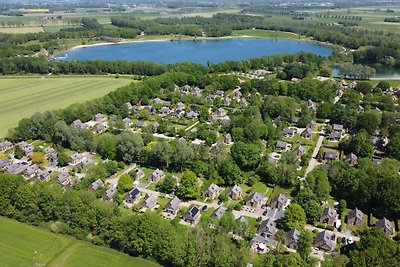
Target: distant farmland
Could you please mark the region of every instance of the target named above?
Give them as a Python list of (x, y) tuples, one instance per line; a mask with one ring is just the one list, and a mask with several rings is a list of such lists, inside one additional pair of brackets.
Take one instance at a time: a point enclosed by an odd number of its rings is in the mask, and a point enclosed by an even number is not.
[(60, 109), (77, 102), (81, 102), (100, 97), (111, 91), (119, 87), (129, 84), (132, 80), (121, 78), (117, 79), (110, 77), (72, 77), (66, 78), (62, 77), (52, 78), (35, 78), (20, 78), (0, 79), (0, 138), (5, 136), (10, 128), (15, 127), (20, 119), (31, 116), (36, 112), (43, 112), (49, 110)]
[(101, 267), (121, 267), (129, 266), (142, 267), (156, 267), (161, 265), (139, 258), (135, 258), (113, 250), (96, 246), (70, 238), (54, 234), (41, 229), (2, 217), (0, 217), (0, 266), (17, 266), (21, 267), (40, 266), (50, 266), (67, 267), (71, 266), (88, 267), (94, 266)]

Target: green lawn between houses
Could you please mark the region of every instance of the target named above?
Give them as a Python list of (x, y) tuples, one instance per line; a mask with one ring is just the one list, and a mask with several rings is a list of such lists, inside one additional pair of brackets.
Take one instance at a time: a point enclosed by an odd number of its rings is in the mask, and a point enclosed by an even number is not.
[(48, 77), (44, 78), (37, 77), (15, 78), (0, 79), (0, 137), (1, 138), (5, 137), (9, 129), (16, 126), (21, 118), (32, 116), (35, 112), (42, 112), (51, 110), (64, 108), (73, 103), (82, 102), (103, 96), (107, 93), (128, 84), (133, 80), (121, 78), (117, 79), (110, 77), (80, 77), (73, 76), (71, 77), (58, 77), (52, 78)]
[(51, 233), (41, 229), (2, 217), (0, 217), (0, 266), (17, 266), (21, 267), (28, 266), (56, 266), (60, 267), (75, 266), (83, 267), (88, 266), (93, 266), (116, 267), (120, 266), (149, 267), (161, 266), (145, 259), (131, 257), (127, 255), (104, 247), (100, 247), (84, 242)]

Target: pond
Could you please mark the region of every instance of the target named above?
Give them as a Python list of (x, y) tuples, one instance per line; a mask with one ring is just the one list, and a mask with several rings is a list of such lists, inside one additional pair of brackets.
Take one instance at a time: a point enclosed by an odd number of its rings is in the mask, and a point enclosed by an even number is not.
[(234, 38), (230, 39), (225, 39), (201, 41), (151, 41), (135, 42), (106, 45), (98, 45), (75, 48), (60, 55), (56, 60), (96, 60), (94, 59), (112, 60), (147, 61), (166, 64), (182, 62), (193, 62), (205, 65), (209, 62), (218, 63), (230, 60), (237, 61), (271, 55), (282, 54), (292, 54), (300, 51), (311, 52), (321, 56), (328, 56), (332, 54), (332, 47), (312, 42), (276, 39), (244, 38)]

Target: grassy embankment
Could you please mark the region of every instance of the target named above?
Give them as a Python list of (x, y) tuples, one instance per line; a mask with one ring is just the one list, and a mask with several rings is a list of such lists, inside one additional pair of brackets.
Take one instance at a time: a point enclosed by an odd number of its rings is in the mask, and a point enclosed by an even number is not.
[(64, 108), (71, 104), (85, 101), (100, 97), (113, 90), (119, 87), (129, 84), (133, 80), (121, 78), (117, 79), (110, 77), (82, 77), (72, 76), (70, 77), (48, 77), (44, 78), (34, 77), (1, 79), (0, 82), (0, 138), (5, 137), (9, 129), (16, 126), (19, 120), (32, 115), (36, 112), (42, 112), (57, 109)]
[(28, 225), (2, 217), (0, 217), (0, 266), (17, 266), (21, 267), (36, 266), (47, 266), (51, 267), (55, 266), (59, 267), (76, 266), (82, 267), (91, 266), (102, 266), (106, 267), (110, 266), (117, 267), (121, 266), (150, 267), (161, 266), (156, 263), (139, 258), (135, 258), (108, 248), (95, 246), (89, 243), (76, 240), (75, 239), (51, 233), (42, 229)]

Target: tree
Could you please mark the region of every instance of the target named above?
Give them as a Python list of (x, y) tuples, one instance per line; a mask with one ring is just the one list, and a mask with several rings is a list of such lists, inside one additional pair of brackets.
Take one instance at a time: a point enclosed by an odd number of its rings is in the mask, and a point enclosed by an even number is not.
[(101, 164), (95, 165), (91, 164), (84, 169), (85, 175), (86, 173), (85, 178), (87, 178), (90, 182), (94, 182), (95, 180), (100, 179), (104, 181), (107, 177), (108, 175), (106, 169)]
[(245, 169), (252, 168), (256, 167), (258, 165), (260, 158), (259, 153), (260, 155), (260, 152), (259, 147), (253, 144), (245, 144), (244, 142), (238, 141), (239, 142), (235, 142), (231, 148), (231, 153), (232, 157), (238, 166)]
[(159, 141), (161, 142), (156, 142), (152, 148), (152, 152), (151, 153), (152, 157), (155, 162), (155, 163), (159, 164), (168, 168), (172, 158), (173, 152), (168, 142), (164, 141)]
[(177, 189), (177, 196), (182, 198), (189, 199), (195, 199), (200, 196), (200, 188), (197, 183), (197, 179), (196, 174), (189, 170), (188, 170), (183, 173), (183, 174), (179, 185)]
[(45, 160), (45, 154), (42, 152), (33, 152), (30, 156), (31, 159), (34, 164), (42, 164)]
[(142, 139), (140, 135), (127, 131), (122, 133), (119, 137), (118, 146), (117, 145), (118, 158), (122, 159), (125, 163), (130, 163), (136, 160), (139, 160), (143, 152), (144, 148), (144, 144)]
[(118, 143), (117, 137), (109, 133), (105, 133), (95, 138), (95, 148), (102, 158), (107, 159), (114, 160), (116, 157), (117, 145), (117, 141)]
[(320, 168), (316, 168), (318, 169), (315, 169), (307, 175), (306, 180), (308, 185), (313, 191), (320, 200), (324, 200), (328, 197), (331, 190), (331, 187), (328, 178), (328, 174), (327, 170)]
[(297, 196), (296, 195), (295, 201), (302, 206), (305, 212), (307, 219), (307, 223), (312, 223), (319, 220), (320, 216), (322, 212), (322, 208), (318, 199), (316, 195), (308, 188), (303, 188)]
[(359, 132), (353, 137), (350, 140), (347, 147), (346, 146), (345, 151), (348, 155), (351, 152), (359, 156), (360, 157), (371, 157), (374, 149), (372, 139), (370, 135), (364, 130), (362, 130)]
[(186, 141), (184, 140), (178, 140), (176, 143), (175, 148), (175, 152), (173, 156), (173, 161), (176, 166), (180, 167), (181, 171), (194, 157), (194, 153), (192, 147), (188, 145)]
[(165, 178), (161, 182), (156, 185), (157, 190), (163, 193), (169, 194), (173, 192), (175, 190), (176, 184), (176, 179), (171, 174), (167, 174)]
[(375, 130), (377, 130), (380, 125), (381, 121), (381, 114), (376, 111), (371, 111), (366, 111), (358, 115), (357, 119), (356, 124), (357, 129), (361, 130), (362, 129), (366, 130), (369, 134), (373, 134)]
[(298, 248), (297, 250), (302, 259), (307, 260), (310, 256), (310, 254), (312, 250), (313, 238), (314, 240), (313, 235), (311, 232), (307, 231), (301, 231), (298, 242)]
[(118, 190), (120, 193), (124, 193), (132, 189), (133, 183), (133, 178), (128, 174), (125, 174), (121, 175), (118, 181)]
[(372, 88), (372, 85), (370, 83), (366, 82), (358, 82), (355, 88), (355, 90), (364, 94), (364, 95), (371, 92)]
[(58, 155), (57, 159), (58, 165), (58, 166), (63, 167), (68, 165), (69, 161), (69, 156), (64, 152), (60, 152)]
[(398, 133), (393, 136), (393, 137), (389, 142), (387, 146), (387, 152), (389, 156), (398, 160), (400, 160), (400, 133)]
[(239, 167), (231, 160), (225, 160), (221, 161), (218, 167), (218, 172), (219, 174), (224, 180), (225, 185), (230, 186), (237, 184), (240, 184), (242, 180), (242, 173)]
[(306, 217), (305, 213), (303, 209), (299, 204), (294, 203), (289, 205), (286, 209), (284, 219), (283, 217), (282, 223), (285, 229), (287, 229), (287, 230), (296, 228), (297, 229), (303, 229), (306, 224)]
[(20, 159), (24, 156), (24, 152), (22, 148), (19, 146), (15, 146), (14, 151), (14, 157), (18, 159)]

